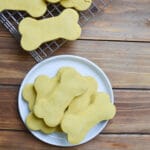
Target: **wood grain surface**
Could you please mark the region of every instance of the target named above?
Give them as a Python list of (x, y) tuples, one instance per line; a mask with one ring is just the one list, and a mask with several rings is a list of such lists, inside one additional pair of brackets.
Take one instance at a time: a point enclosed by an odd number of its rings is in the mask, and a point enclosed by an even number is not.
[(149, 142), (150, 140), (150, 135), (139, 135), (137, 134), (133, 135), (123, 134), (125, 135), (111, 134), (102, 134), (97, 136), (96, 138), (89, 142), (80, 146), (73, 147), (69, 148), (63, 148), (52, 146), (50, 146), (37, 140), (35, 137), (31, 136), (28, 132), (24, 132), (16, 131), (17, 132), (9, 131), (1, 131), (0, 138), (0, 145), (2, 149), (10, 149), (11, 146), (11, 150), (21, 149), (24, 150), (35, 150), (39, 149), (44, 150), (50, 150), (48, 149), (55, 150), (82, 150), (98, 150), (96, 149), (105, 150), (139, 150), (137, 149), (141, 150), (141, 149), (145, 150), (149, 150), (150, 148)]
[(94, 20), (90, 22), (86, 25), (82, 35), (83, 40), (84, 39), (110, 40), (133, 41), (150, 41), (150, 8), (150, 1), (148, 0), (113, 0), (112, 4), (106, 9), (104, 14), (102, 15), (97, 16)]
[(101, 67), (108, 76), (112, 84), (115, 98), (115, 104), (117, 108), (117, 113), (114, 119), (110, 121), (102, 133), (91, 141), (85, 144), (71, 148), (62, 148), (49, 145), (38, 140), (30, 134), (20, 118), (18, 110), (18, 94), (21, 83), (26, 74), (36, 63), (34, 59), (26, 52), (22, 50), (19, 44), (5, 28), (0, 23), (0, 150), (16, 150), (20, 149), (25, 150), (56, 150), (61, 149), (84, 150), (150, 150), (150, 70), (150, 0), (113, 0), (112, 2), (103, 14), (98, 15), (84, 26), (81, 38), (79, 40), (72, 42), (68, 42), (52, 55), (71, 54), (81, 56), (89, 59)]

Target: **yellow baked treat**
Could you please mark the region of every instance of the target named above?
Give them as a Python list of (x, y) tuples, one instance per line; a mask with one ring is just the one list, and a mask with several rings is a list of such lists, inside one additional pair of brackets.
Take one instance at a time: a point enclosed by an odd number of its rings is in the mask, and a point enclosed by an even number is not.
[(102, 121), (112, 119), (114, 116), (116, 112), (115, 106), (111, 103), (108, 94), (102, 93), (96, 93), (93, 97), (93, 98), (90, 105), (84, 110), (77, 113), (66, 113), (63, 118), (61, 123), (61, 127), (64, 132), (67, 133), (68, 137), (68, 141), (72, 144), (77, 144), (81, 142), (85, 137), (89, 130), (97, 124)]
[(87, 91), (83, 94), (82, 95), (75, 98), (70, 104), (67, 111), (65, 112), (68, 113), (77, 113), (86, 109), (89, 104), (91, 103), (91, 97), (97, 90), (97, 85), (98, 87), (96, 80), (94, 78), (90, 77), (85, 77), (86, 83), (84, 84), (87, 84)]
[[(26, 124), (29, 129), (34, 130), (39, 130), (46, 134), (53, 133), (51, 132), (61, 131), (60, 128), (61, 127), (50, 127), (45, 124), (43, 120), (43, 119), (38, 118), (33, 114), (32, 110), (37, 98), (37, 95), (33, 84), (27, 84), (23, 89), (22, 95), (23, 95), (24, 100), (28, 102), (29, 105), (28, 105), (31, 112), (28, 115), (26, 119)], [(47, 95), (45, 94), (49, 93), (46, 91), (52, 92), (53, 88), (55, 88), (56, 78), (49, 78), (49, 77), (45, 75), (41, 75), (37, 77), (35, 81), (35, 84), (39, 84), (39, 81), (41, 86), (39, 88), (41, 87), (42, 89), (43, 94)], [(46, 89), (45, 87), (45, 83), (47, 86), (47, 84), (49, 85), (48, 89), (46, 85)], [(40, 97), (41, 96), (39, 92), (38, 97)], [(37, 85), (36, 88), (38, 88)]]
[(64, 67), (59, 70), (60, 76), (59, 85), (58, 83), (55, 89), (51, 94), (49, 97), (44, 97), (42, 98), (43, 100), (38, 101), (38, 105), (34, 105), (34, 113), (37, 117), (42, 118), (44, 119), (45, 123), (49, 126), (54, 127), (60, 124), (61, 121), (63, 116), (66, 109), (69, 105), (70, 103), (75, 97), (80, 95), (84, 93), (87, 89), (85, 78), (80, 75), (75, 69), (68, 67)]
[(47, 10), (47, 6), (45, 2), (43, 1), (45, 0), (0, 0), (0, 12), (4, 10), (16, 10), (25, 11), (31, 15), (33, 17), (39, 17), (43, 15), (46, 11)]
[(92, 0), (61, 0), (60, 3), (63, 7), (68, 8), (72, 8), (72, 7), (80, 11), (86, 10), (91, 6), (92, 2)]
[(56, 76), (51, 78), (47, 76), (43, 75), (38, 76), (35, 81), (34, 83), (34, 87), (37, 94), (36, 101), (34, 105), (34, 107), (42, 107), (41, 102), (42, 104), (44, 100), (49, 99), (49, 98), (53, 92), (57, 85), (59, 81), (60, 77), (60, 73), (58, 72)]
[(31, 111), (35, 102), (36, 96), (36, 94), (33, 84), (26, 84), (23, 89), (22, 95), (24, 99), (24, 100), (28, 102), (29, 110)]
[(81, 32), (81, 28), (78, 23), (79, 17), (78, 13), (75, 10), (71, 9), (65, 9), (59, 16), (48, 18), (49, 19), (36, 20), (32, 18), (26, 17), (28, 18), (23, 19), (19, 25), (19, 31), (22, 36), (21, 41), (21, 45), (23, 49), (27, 51), (31, 51), (36, 49), (43, 43), (54, 40), (60, 38), (66, 39), (69, 40), (74, 40), (80, 37)]
[(34, 106), (37, 105), (38, 101), (42, 100), (43, 98), (43, 97), (47, 99), (48, 98), (49, 98), (51, 94), (57, 85), (60, 77), (59, 72), (56, 76), (51, 78), (46, 75), (41, 75), (36, 78), (34, 83), (34, 87), (37, 94), (36, 101)]
[(57, 127), (48, 127), (44, 122), (42, 119), (36, 117), (33, 113), (34, 112), (30, 112), (26, 119), (26, 125), (27, 125), (29, 129), (37, 131), (35, 130), (39, 130), (46, 134), (49, 134), (54, 132), (57, 131)]

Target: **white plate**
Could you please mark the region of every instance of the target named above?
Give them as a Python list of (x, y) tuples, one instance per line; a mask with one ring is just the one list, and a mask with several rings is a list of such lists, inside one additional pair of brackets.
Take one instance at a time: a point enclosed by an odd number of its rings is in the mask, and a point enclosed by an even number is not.
[[(27, 116), (29, 112), (27, 104), (23, 99), (22, 96), (22, 90), (25, 84), (29, 83), (33, 83), (36, 77), (42, 74), (43, 74), (47, 75), (51, 77), (54, 76), (59, 69), (60, 68), (64, 66), (69, 66), (74, 68), (83, 75), (87, 76), (91, 76), (95, 78), (97, 80), (98, 84), (98, 91), (104, 92), (108, 93), (111, 99), (112, 103), (114, 102), (114, 98), (112, 88), (110, 83), (107, 77), (103, 71), (96, 65), (92, 62), (84, 58), (76, 56), (68, 55), (62, 55), (58, 56), (55, 56), (45, 60), (38, 64), (33, 67), (28, 73), (24, 79), (21, 85), (18, 98), (18, 106), (20, 115), (23, 122), (25, 123), (26, 117)], [(29, 130), (35, 137), (44, 142), (50, 144), (58, 146), (65, 146), (63, 147), (74, 146), (70, 144), (69, 144), (67, 140), (66, 135), (63, 133), (54, 133), (47, 135), (44, 134), (38, 131), (33, 131)], [(80, 144), (87, 142), (92, 139), (100, 133), (104, 128), (108, 122), (109, 121), (103, 121), (91, 129), (85, 138)]]

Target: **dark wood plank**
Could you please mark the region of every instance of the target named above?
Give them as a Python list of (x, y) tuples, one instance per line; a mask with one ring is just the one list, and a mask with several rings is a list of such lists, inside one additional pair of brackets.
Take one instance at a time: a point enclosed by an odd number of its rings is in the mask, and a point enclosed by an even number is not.
[(0, 138), (0, 144), (1, 150), (5, 150), (7, 149), (14, 150), (18, 149), (27, 150), (37, 150), (35, 149), (44, 150), (66, 150), (64, 149), (73, 150), (95, 150), (99, 149), (104, 150), (132, 150), (139, 150), (143, 149), (144, 150), (148, 150), (150, 149), (150, 145), (149, 143), (150, 139), (150, 135), (115, 135), (117, 134), (110, 135), (112, 134), (105, 135), (103, 134), (99, 135), (95, 138), (89, 142), (85, 144), (79, 146), (68, 148), (63, 148), (57, 147), (43, 143), (44, 142), (39, 141), (28, 133), (29, 132), (17, 132), (5, 131), (1, 131)]
[[(149, 0), (143, 0), (145, 1), (137, 0), (113, 0), (109, 7), (104, 10), (106, 11), (102, 14), (97, 15), (93, 20), (88, 22), (86, 26), (84, 26), (83, 31), (81, 38), (84, 39), (88, 39), (107, 40), (118, 40), (139, 41), (150, 41), (150, 20), (149, 16), (150, 12), (150, 5)], [(6, 32), (6, 30), (0, 26), (0, 36), (10, 36), (8, 32)]]
[(149, 127), (150, 121), (150, 100), (149, 102), (150, 95), (150, 91), (143, 91), (137, 90), (139, 91), (133, 90), (114, 90), (115, 102), (115, 103), (117, 107), (117, 112), (116, 116), (110, 123), (106, 129), (106, 133), (107, 132), (115, 133), (116, 131), (119, 133), (150, 133), (150, 125)]
[(12, 37), (12, 36), (9, 32), (2, 24), (1, 22), (0, 25), (0, 37)]
[(6, 36), (10, 36), (10, 34), (6, 28), (1, 24), (3, 23), (0, 23), (0, 37)]
[[(110, 121), (104, 131), (106, 133), (150, 133), (150, 125), (149, 127), (150, 121), (150, 104), (149, 99), (150, 95), (150, 91), (143, 91), (137, 90), (139, 91), (132, 90), (134, 91), (126, 90), (114, 90), (115, 92), (115, 103), (117, 107), (117, 113), (114, 119)], [(18, 113), (17, 100), (18, 88), (20, 87), (13, 87), (2, 86), (4, 87), (0, 87), (0, 96), (1, 94), (0, 103), (0, 129), (24, 130), (25, 129), (24, 125), (23, 125)]]
[(27, 72), (35, 63), (34, 59), (26, 52), (21, 49), (19, 45), (14, 38), (0, 38), (0, 77), (0, 84), (20, 84), (20, 83)]
[[(150, 48), (150, 43), (125, 42), (118, 42), (96, 41), (85, 41), (80, 40), (73, 42), (69, 42), (57, 51), (54, 55), (67, 54), (78, 55), (90, 59), (103, 69), (106, 73), (110, 79), (114, 88), (150, 88), (150, 77), (149, 79), (150, 73), (150, 53), (149, 46)], [(27, 52), (22, 51), (13, 38), (8, 38), (0, 38), (0, 84), (20, 84), (20, 83), (27, 72), (35, 63), (31, 56), (26, 53)]]
[(0, 96), (1, 94), (0, 101), (0, 129), (25, 129), (24, 125), (23, 124), (19, 115), (18, 109), (17, 105), (18, 106), (17, 100), (18, 96), (17, 97), (18, 93), (18, 87), (10, 87), (0, 86)]

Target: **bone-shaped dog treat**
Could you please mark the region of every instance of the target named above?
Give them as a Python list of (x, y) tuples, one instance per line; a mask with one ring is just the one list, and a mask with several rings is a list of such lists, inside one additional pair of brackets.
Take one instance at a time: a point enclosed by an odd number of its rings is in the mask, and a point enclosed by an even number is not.
[(73, 99), (77, 96), (78, 96), (84, 93), (87, 89), (87, 87), (85, 83), (86, 82), (84, 77), (81, 76), (77, 71), (72, 68), (68, 67), (64, 67), (66, 68), (61, 68), (59, 72), (61, 73), (59, 83), (54, 90), (49, 98), (43, 97), (44, 100), (40, 101), (39, 100), (38, 108), (36, 104), (34, 107), (34, 113), (37, 117), (42, 118), (44, 119), (45, 123), (49, 126), (54, 127), (58, 125), (60, 123), (65, 111), (65, 110)]
[(91, 101), (91, 97), (95, 92), (96, 90), (97, 92), (97, 85), (98, 87), (96, 80), (94, 78), (90, 77), (85, 77), (87, 86), (88, 88), (86, 92), (80, 96), (79, 96), (72, 101), (69, 106), (67, 111), (65, 112), (68, 113), (77, 113), (81, 111), (85, 110), (90, 103)]
[(31, 111), (35, 102), (36, 96), (35, 90), (33, 86), (33, 84), (26, 84), (23, 89), (22, 95), (24, 99), (24, 100), (28, 102), (29, 110)]
[(74, 7), (76, 9), (80, 11), (86, 10), (91, 6), (92, 2), (92, 0), (61, 0), (61, 2), (60, 2), (62, 6), (64, 6), (66, 8), (70, 8)]
[(36, 117), (33, 113), (34, 112), (30, 112), (26, 119), (26, 125), (27, 125), (29, 129), (37, 131), (38, 130), (42, 131), (43, 133), (47, 134), (57, 131), (57, 127), (48, 127), (44, 122), (42, 119)]
[(47, 76), (43, 76), (41, 75), (37, 77), (34, 83), (34, 87), (37, 94), (36, 100), (34, 106), (35, 107), (39, 107), (43, 106), (40, 104), (43, 103), (43, 100), (48, 99), (49, 99), (50, 96), (53, 91), (57, 85), (60, 77), (60, 73), (58, 72), (55, 77), (51, 78), (50, 78)]
[[(35, 103), (37, 94), (36, 93), (34, 89), (34, 88), (33, 84), (27, 84), (23, 89), (22, 95), (23, 95), (24, 100), (28, 102), (28, 106), (31, 112), (28, 115), (26, 119), (26, 125), (27, 125), (29, 129), (34, 130), (39, 130), (46, 134), (51, 133), (55, 131), (60, 131), (60, 127), (54, 127), (56, 128), (49, 127), (44, 123), (43, 119), (38, 118), (33, 114), (32, 110)], [(38, 77), (37, 77), (36, 81), (41, 80), (42, 82), (41, 81), (42, 87), (40, 88), (43, 88), (44, 87), (43, 82), (45, 82), (44, 80), (48, 81), (46, 79), (49, 77), (42, 75)], [(50, 83), (48, 82), (50, 89), (50, 91), (53, 87), (51, 86), (54, 86), (53, 80), (51, 80), (52, 82)]]
[(60, 74), (59, 76), (59, 72), (55, 77), (51, 78), (45, 75), (41, 75), (37, 77), (34, 83), (34, 87), (37, 94), (35, 105), (37, 105), (38, 101), (42, 100), (44, 98), (42, 97), (47, 98), (51, 95), (51, 94), (55, 88), (58, 82)]
[(67, 133), (68, 137), (68, 141), (72, 144), (76, 144), (81, 142), (85, 137), (88, 131), (93, 127), (100, 122), (104, 120), (108, 120), (113, 118), (115, 114), (116, 110), (114, 105), (111, 103), (108, 95), (104, 93), (96, 93), (93, 97), (92, 102), (86, 109), (80, 112), (75, 114), (67, 113), (65, 114), (61, 123), (61, 127), (64, 132)]
[[(33, 106), (37, 103), (38, 105), (38, 101), (42, 100), (42, 97), (49, 97), (49, 96), (57, 84), (57, 82), (59, 78), (59, 71), (56, 76), (57, 77), (49, 78), (49, 77), (45, 75), (41, 75), (37, 77), (34, 83), (34, 85), (30, 84), (25, 85), (24, 89), (23, 90), (23, 94), (24, 100), (25, 100), (29, 103), (30, 109), (31, 110), (32, 110)], [(27, 116), (26, 121), (27, 126), (32, 130), (40, 130), (46, 134), (51, 133), (55, 131), (60, 131), (60, 128), (58, 127), (54, 127), (56, 128), (49, 127), (44, 123), (43, 119), (38, 118), (34, 115), (32, 111), (30, 112), (31, 113)]]
[(36, 49), (43, 43), (54, 40), (60, 38), (66, 39), (69, 40), (74, 40), (80, 37), (81, 31), (81, 29), (78, 23), (79, 17), (78, 13), (75, 10), (71, 9), (65, 9), (59, 16), (53, 17), (47, 19), (37, 20), (30, 18), (26, 18), (22, 20), (19, 26), (19, 30), (22, 36), (21, 41), (21, 45), (24, 50), (31, 51)]
[(42, 0), (0, 0), (0, 12), (4, 10), (16, 10), (25, 11), (29, 13), (32, 17), (39, 17), (43, 15), (46, 11), (47, 10), (47, 6), (45, 2)]

